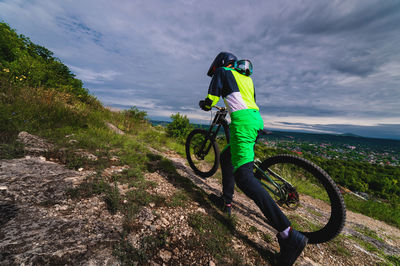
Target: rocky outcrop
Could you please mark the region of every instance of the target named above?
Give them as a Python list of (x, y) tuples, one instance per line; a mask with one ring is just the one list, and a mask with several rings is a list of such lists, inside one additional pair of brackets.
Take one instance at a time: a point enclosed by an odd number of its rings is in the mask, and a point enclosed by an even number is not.
[(67, 169), (63, 166), (46, 160), (42, 157), (25, 157), (27, 158), (0, 161), (0, 211), (1, 215), (0, 222), (0, 265), (59, 264), (75, 264), (99, 262), (104, 265), (113, 265), (118, 264), (112, 255), (112, 245), (119, 240), (119, 233), (121, 226), (121, 217), (117, 215), (110, 215), (105, 206), (104, 200), (98, 197), (94, 197), (76, 202), (70, 199), (67, 194), (68, 190), (86, 178), (87, 172), (79, 172)]
[(19, 133), (17, 138), (19, 142), (20, 142), (25, 145), (24, 146), (25, 151), (29, 153), (40, 154), (46, 152), (47, 152), (53, 148), (54, 146), (38, 136), (32, 135), (24, 131), (23, 131)]

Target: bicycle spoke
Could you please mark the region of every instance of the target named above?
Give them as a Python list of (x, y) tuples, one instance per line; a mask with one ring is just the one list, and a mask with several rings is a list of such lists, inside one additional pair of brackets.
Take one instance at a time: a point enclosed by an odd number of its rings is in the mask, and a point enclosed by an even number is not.
[(207, 138), (205, 134), (194, 134), (189, 144), (189, 155), (193, 164), (193, 166), (201, 172), (210, 172), (213, 167), (215, 160), (216, 155), (212, 147), (212, 142)]

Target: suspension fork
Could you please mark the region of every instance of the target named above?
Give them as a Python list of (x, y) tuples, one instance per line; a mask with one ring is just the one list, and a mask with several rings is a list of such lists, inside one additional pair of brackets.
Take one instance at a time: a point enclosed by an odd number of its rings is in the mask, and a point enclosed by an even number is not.
[[(216, 140), (216, 137), (221, 126), (222, 125), (218, 123), (219, 119), (219, 115), (216, 115), (213, 120), (208, 130), (208, 132), (205, 139), (204, 140), (201, 144), (198, 155), (203, 159), (209, 152), (212, 146), (212, 142)], [(217, 130), (213, 131), (214, 127), (218, 124)], [(209, 138), (210, 141), (207, 146), (207, 140)]]
[(228, 145), (230, 142), (230, 136), (229, 125), (226, 119), (221, 119), (220, 121), (220, 125), (222, 125), (224, 130), (225, 135), (227, 143)]

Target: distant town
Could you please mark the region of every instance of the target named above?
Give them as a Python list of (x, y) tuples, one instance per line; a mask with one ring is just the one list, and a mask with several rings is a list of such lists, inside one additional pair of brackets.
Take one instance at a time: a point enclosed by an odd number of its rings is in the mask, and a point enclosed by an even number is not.
[(315, 156), (319, 156), (328, 159), (332, 159), (351, 160), (368, 162), (372, 164), (388, 165), (393, 166), (400, 166), (400, 153), (392, 148), (385, 151), (377, 151), (367, 145), (361, 145), (353, 144), (355, 145), (331, 143), (314, 143), (309, 141), (287, 140), (277, 140), (271, 141), (265, 140), (264, 144), (270, 147), (280, 148), (293, 151), (298, 154), (307, 153)]
[[(400, 166), (400, 141), (398, 140), (367, 138), (349, 134), (338, 135), (328, 134), (318, 134), (294, 132), (272, 131), (271, 134), (262, 137), (261, 141), (268, 147), (279, 148), (292, 151), (298, 154), (306, 153), (314, 156), (318, 156), (327, 159), (334, 159), (354, 161), (365, 162), (381, 165)], [(170, 122), (160, 121), (150, 121), (155, 125), (166, 125)], [(202, 125), (194, 124), (195, 127), (208, 128), (206, 125)], [(219, 134), (223, 134), (222, 129)]]
[(274, 132), (270, 135), (266, 136), (263, 140), (264, 144), (270, 147), (274, 147), (289, 150), (299, 154), (306, 153), (328, 159), (334, 159), (367, 162), (373, 164), (396, 166), (400, 166), (400, 141), (396, 140), (368, 138), (350, 135), (313, 134), (292, 132)]

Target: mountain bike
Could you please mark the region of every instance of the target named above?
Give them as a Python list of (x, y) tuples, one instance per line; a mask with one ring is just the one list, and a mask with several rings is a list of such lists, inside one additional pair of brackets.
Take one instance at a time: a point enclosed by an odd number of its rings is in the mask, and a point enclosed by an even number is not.
[[(335, 183), (325, 171), (309, 160), (290, 154), (282, 154), (269, 157), (262, 161), (255, 157), (254, 164), (254, 175), (277, 203), (292, 223), (292, 227), (301, 232), (308, 237), (310, 243), (321, 243), (329, 241), (338, 235), (344, 226), (346, 215), (346, 210), (343, 198), (339, 189)], [(197, 175), (204, 178), (214, 175), (219, 166), (219, 149), (217, 141), (220, 137), (219, 130), (223, 127), (226, 143), (230, 142), (229, 124), (226, 118), (228, 111), (223, 107), (215, 107), (217, 111), (208, 130), (204, 129), (195, 129), (189, 133), (185, 144), (187, 160), (190, 166)]]

